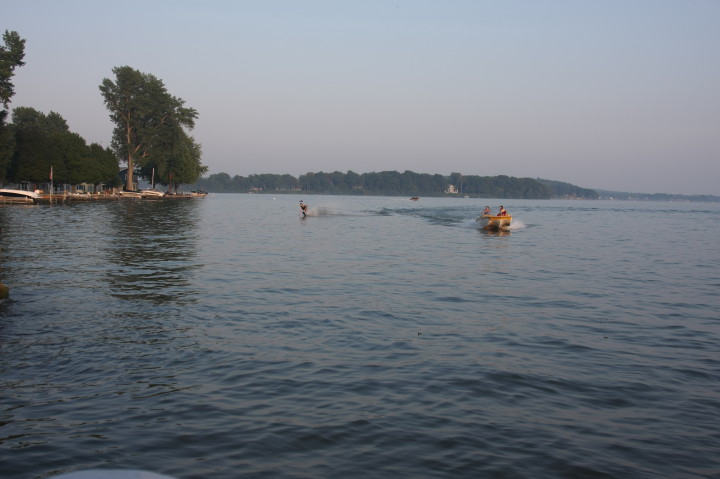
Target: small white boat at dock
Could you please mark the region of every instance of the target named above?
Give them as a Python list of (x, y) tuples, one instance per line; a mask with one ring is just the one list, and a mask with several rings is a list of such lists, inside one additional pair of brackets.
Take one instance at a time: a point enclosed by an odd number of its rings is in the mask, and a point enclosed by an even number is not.
[(121, 198), (138, 199), (142, 198), (142, 193), (139, 191), (137, 191), (123, 190), (118, 192), (118, 196)]
[(9, 204), (33, 204), (40, 198), (39, 194), (32, 191), (21, 190), (4, 188), (0, 188), (0, 204), (8, 203)]
[(147, 189), (145, 190), (141, 190), (141, 197), (144, 199), (159, 199), (164, 197), (166, 193), (151, 189)]

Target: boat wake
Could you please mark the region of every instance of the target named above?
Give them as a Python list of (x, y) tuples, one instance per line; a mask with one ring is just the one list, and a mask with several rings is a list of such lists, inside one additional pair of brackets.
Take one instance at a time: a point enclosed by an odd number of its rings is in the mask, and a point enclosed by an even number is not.
[[(458, 225), (463, 228), (478, 229), (483, 229), (481, 223), (479, 222), (474, 218), (466, 218), (462, 220)], [(517, 218), (513, 218), (510, 225), (506, 227), (500, 228), (504, 231), (516, 231), (521, 230), (527, 228), (527, 225)]]
[(514, 231), (524, 229), (527, 227), (522, 221), (515, 218), (514, 217), (511, 223), (506, 229), (510, 231)]
[(472, 218), (465, 218), (461, 221), (459, 222), (459, 226), (463, 228), (475, 229), (479, 227), (479, 224), (474, 217), (470, 217)]
[[(472, 216), (468, 216), (471, 208), (382, 208), (374, 214), (385, 216), (390, 216), (395, 214), (402, 215), (411, 216), (423, 219), (433, 224), (445, 226), (472, 229), (483, 229), (483, 222), (477, 220), (478, 218), (473, 207)], [(500, 230), (506, 232), (524, 230), (527, 226), (523, 221), (513, 216), (509, 226), (503, 226)]]
[(311, 207), (307, 209), (306, 215), (311, 217), (330, 216), (347, 216), (347, 214), (338, 211), (334, 209), (328, 207), (324, 207), (320, 206), (321, 207)]

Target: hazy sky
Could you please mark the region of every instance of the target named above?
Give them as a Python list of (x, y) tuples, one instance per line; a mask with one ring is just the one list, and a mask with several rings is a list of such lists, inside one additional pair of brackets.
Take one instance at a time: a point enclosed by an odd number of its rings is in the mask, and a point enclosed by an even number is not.
[(245, 176), (258, 173), (363, 172), (391, 170), (425, 173), (537, 177), (569, 182), (584, 187), (636, 192), (720, 195), (720, 0), (254, 0), (203, 1), (171, 0), (0, 0), (0, 30), (16, 30), (26, 41), (26, 66), (16, 69), (12, 107), (25, 106), (62, 115), (75, 133), (108, 147), (113, 127), (98, 88), (104, 77), (114, 79), (112, 67), (127, 65), (163, 80), (169, 92), (200, 112), (193, 135), (201, 145), (209, 172)]

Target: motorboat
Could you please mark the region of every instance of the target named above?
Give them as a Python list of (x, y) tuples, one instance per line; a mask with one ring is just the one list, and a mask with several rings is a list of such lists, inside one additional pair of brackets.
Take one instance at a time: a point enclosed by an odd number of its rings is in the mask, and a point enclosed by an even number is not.
[(164, 194), (166, 193), (151, 189), (144, 189), (146, 190), (141, 190), (141, 197), (144, 199), (157, 199), (162, 198), (166, 195)]
[(499, 216), (493, 215), (489, 215), (483, 214), (475, 220), (480, 224), (483, 229), (496, 231), (508, 229), (510, 225), (512, 220), (512, 216), (508, 215)]
[(0, 203), (25, 204), (34, 204), (40, 197), (38, 193), (32, 191), (12, 189), (0, 188)]
[(125, 190), (123, 190), (118, 192), (118, 196), (122, 198), (139, 199), (142, 197), (142, 193), (139, 191)]

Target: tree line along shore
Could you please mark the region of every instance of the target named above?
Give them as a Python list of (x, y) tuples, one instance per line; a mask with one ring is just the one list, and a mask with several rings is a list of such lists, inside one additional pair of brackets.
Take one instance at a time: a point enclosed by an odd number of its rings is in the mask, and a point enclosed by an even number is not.
[(268, 193), (277, 194), (290, 193), (389, 196), (420, 196), (451, 197), (464, 196), (484, 198), (533, 199), (582, 199), (699, 202), (720, 202), (720, 196), (708, 195), (687, 195), (664, 193), (636, 193), (584, 188), (570, 183), (546, 179), (519, 178), (501, 175), (495, 176), (464, 175), (458, 172), (448, 175), (409, 172), (385, 171), (359, 174), (352, 171), (342, 172), (336, 171), (331, 173), (321, 172), (309, 172), (298, 177), (287, 174), (257, 174), (231, 177), (228, 173), (218, 173), (202, 178), (190, 187), (217, 193)]
[(501, 175), (491, 176), (464, 175), (460, 173), (452, 173), (448, 175), (391, 171), (375, 172), (359, 174), (352, 171), (342, 172), (336, 171), (331, 173), (319, 172), (309, 172), (298, 177), (287, 174), (262, 174), (230, 177), (227, 173), (220, 173), (201, 178), (195, 185), (199, 189), (220, 193), (291, 193), (390, 196), (423, 196), (448, 197), (461, 196), (495, 198), (541, 199), (561, 198), (595, 199), (601, 197), (596, 191), (557, 181), (527, 178), (519, 178)]

